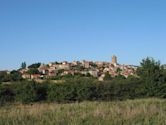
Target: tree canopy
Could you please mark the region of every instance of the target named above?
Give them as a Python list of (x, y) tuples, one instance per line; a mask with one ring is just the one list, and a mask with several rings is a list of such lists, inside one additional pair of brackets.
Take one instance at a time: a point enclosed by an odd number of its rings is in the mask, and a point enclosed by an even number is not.
[(35, 63), (27, 67), (30, 68), (34, 68), (35, 69), (40, 67), (41, 63)]
[(144, 84), (144, 86), (143, 86), (147, 92), (148, 96), (155, 96), (157, 90), (158, 92), (161, 88), (160, 87), (165, 84), (166, 84), (166, 74), (164, 74), (165, 72), (159, 61), (156, 61), (152, 58), (147, 57), (147, 58), (142, 60), (140, 67), (137, 69), (137, 73), (140, 78), (141, 78)]
[(22, 62), (21, 67), (23, 69), (27, 68), (26, 67), (26, 62)]

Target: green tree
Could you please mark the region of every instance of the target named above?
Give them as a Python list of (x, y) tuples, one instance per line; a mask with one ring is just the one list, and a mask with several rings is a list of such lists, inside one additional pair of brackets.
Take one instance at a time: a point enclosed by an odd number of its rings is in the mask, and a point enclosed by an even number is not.
[(37, 70), (39, 69), (32, 68), (28, 70), (27, 73), (31, 75), (33, 74), (37, 74), (41, 73)]
[(41, 63), (35, 63), (29, 66), (28, 67), (28, 68), (32, 68), (36, 69), (40, 67)]
[(108, 73), (110, 72), (106, 72), (105, 75), (104, 80), (112, 80), (112, 78), (110, 74)]
[(162, 66), (161, 66), (159, 61), (156, 61), (152, 58), (147, 57), (147, 58), (142, 60), (141, 65), (137, 70), (137, 74), (143, 79), (147, 79), (153, 81), (159, 80), (158, 79), (161, 74), (162, 71), (163, 73), (163, 69)]
[(26, 62), (22, 62), (21, 64), (21, 68), (24, 69), (26, 68)]
[(12, 81), (18, 81), (22, 80), (22, 76), (21, 73), (15, 70), (14, 70), (10, 72), (9, 76)]
[(162, 76), (163, 71), (163, 67), (161, 66), (159, 61), (156, 61), (152, 58), (147, 57), (147, 58), (142, 60), (140, 67), (137, 69), (137, 73), (140, 78), (142, 79), (145, 84), (143, 87), (145, 87), (146, 92), (147, 90), (147, 95), (150, 96), (155, 96), (157, 90), (160, 85), (159, 82), (160, 84), (160, 80)]
[(125, 78), (126, 77), (120, 74), (117, 75), (117, 77), (116, 75), (114, 79), (121, 80), (127, 79)]

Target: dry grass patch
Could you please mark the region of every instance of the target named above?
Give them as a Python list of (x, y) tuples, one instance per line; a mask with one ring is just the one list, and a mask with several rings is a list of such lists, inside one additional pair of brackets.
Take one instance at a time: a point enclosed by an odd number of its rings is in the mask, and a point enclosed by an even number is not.
[(154, 99), (142, 99), (140, 100), (132, 100), (112, 102), (87, 102), (67, 104), (46, 103), (42, 104), (24, 105), (19, 104), (15, 105), (5, 106), (0, 108), (0, 125), (30, 125), (28, 124), (35, 125), (71, 125), (90, 125), (88, 124), (97, 125), (122, 125), (120, 124), (127, 125), (162, 125), (166, 124), (166, 100)]

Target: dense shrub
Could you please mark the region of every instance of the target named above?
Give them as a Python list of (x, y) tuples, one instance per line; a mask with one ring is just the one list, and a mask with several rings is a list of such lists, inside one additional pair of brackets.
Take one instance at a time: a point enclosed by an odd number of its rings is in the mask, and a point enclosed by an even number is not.
[(62, 84), (51, 84), (49, 85), (48, 94), (48, 99), (49, 101), (66, 102), (78, 101), (85, 100), (90, 100), (95, 96), (92, 96), (92, 94), (95, 95), (94, 91), (93, 90), (95, 87), (96, 86), (92, 83), (93, 79), (92, 81), (87, 79), (71, 79), (73, 80), (69, 80)]
[(28, 103), (33, 102), (42, 101), (47, 99), (47, 93), (48, 89), (47, 88), (47, 84), (43, 83), (44, 84), (40, 84), (33, 82), (21, 82), (15, 85), (16, 98), (18, 102), (19, 101), (23, 103)]
[(97, 100), (98, 98), (97, 87), (97, 83), (86, 83), (84, 84), (82, 83), (77, 85), (76, 83), (77, 96), (77, 100), (79, 101), (88, 100), (94, 101), (92, 100)]
[(48, 100), (51, 101), (60, 102), (64, 102), (75, 101), (74, 96), (75, 98), (74, 94), (75, 90), (74, 92), (74, 86), (72, 89), (71, 87), (68, 83), (68, 85), (64, 84), (51, 84), (50, 86), (49, 84), (48, 95)]
[[(126, 79), (115, 79), (110, 81), (100, 82), (96, 81), (93, 79), (87, 79), (83, 78), (85, 79), (74, 79), (67, 81), (64, 83), (46, 83), (40, 84), (33, 82), (23, 81), (18, 83), (14, 83), (10, 85), (0, 85), (0, 102), (3, 103), (7, 102), (18, 101), (23, 103), (27, 103), (43, 101), (58, 102), (64, 103), (68, 102), (83, 101), (87, 100), (91, 101), (96, 100), (103, 101), (120, 100), (131, 99), (149, 97), (147, 93), (147, 89), (144, 88), (144, 81), (138, 78)], [(162, 84), (157, 84), (155, 94), (156, 92), (155, 97), (166, 98), (166, 84), (160, 83)]]
[(13, 89), (11, 88), (9, 87), (11, 86), (4, 86), (0, 85), (0, 105), (5, 104), (3, 103), (13, 102), (15, 99), (15, 94)]
[(27, 103), (34, 102), (37, 100), (36, 93), (36, 85), (33, 81), (32, 83), (26, 82), (25, 82), (18, 84), (16, 91), (17, 99), (17, 100), (23, 103)]
[(48, 85), (47, 83), (42, 83), (44, 84), (37, 84), (36, 87), (35, 92), (36, 90), (36, 101), (42, 101), (47, 100), (47, 97)]
[(84, 80), (84, 82), (80, 80), (76, 81), (74, 81), (62, 84), (51, 84), (49, 85), (48, 94), (48, 99), (49, 101), (66, 102), (76, 101), (91, 100), (89, 101), (98, 100), (103, 100), (107, 101), (112, 100), (117, 100), (132, 99), (142, 97), (145, 93), (145, 91), (141, 89), (142, 87), (141, 81), (139, 79), (135, 79), (135, 81), (131, 81), (127, 79), (122, 81), (121, 80), (117, 81), (117, 83), (114, 81), (101, 82), (101, 83), (94, 81), (88, 81)]

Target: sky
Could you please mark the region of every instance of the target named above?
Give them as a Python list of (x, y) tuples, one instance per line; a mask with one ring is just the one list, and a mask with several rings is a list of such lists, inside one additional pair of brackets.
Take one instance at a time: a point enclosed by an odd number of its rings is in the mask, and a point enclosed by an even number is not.
[(0, 0), (0, 70), (8, 69), (9, 70), (19, 68), (21, 63), (25, 61), (27, 65), (38, 62), (46, 63), (56, 61), (69, 61), (78, 60), (107, 61), (111, 61), (111, 56), (116, 55), (120, 64), (129, 64), (138, 65), (143, 58), (150, 57), (160, 60), (162, 64), (166, 64), (166, 55), (165, 51), (166, 45), (166, 0)]

